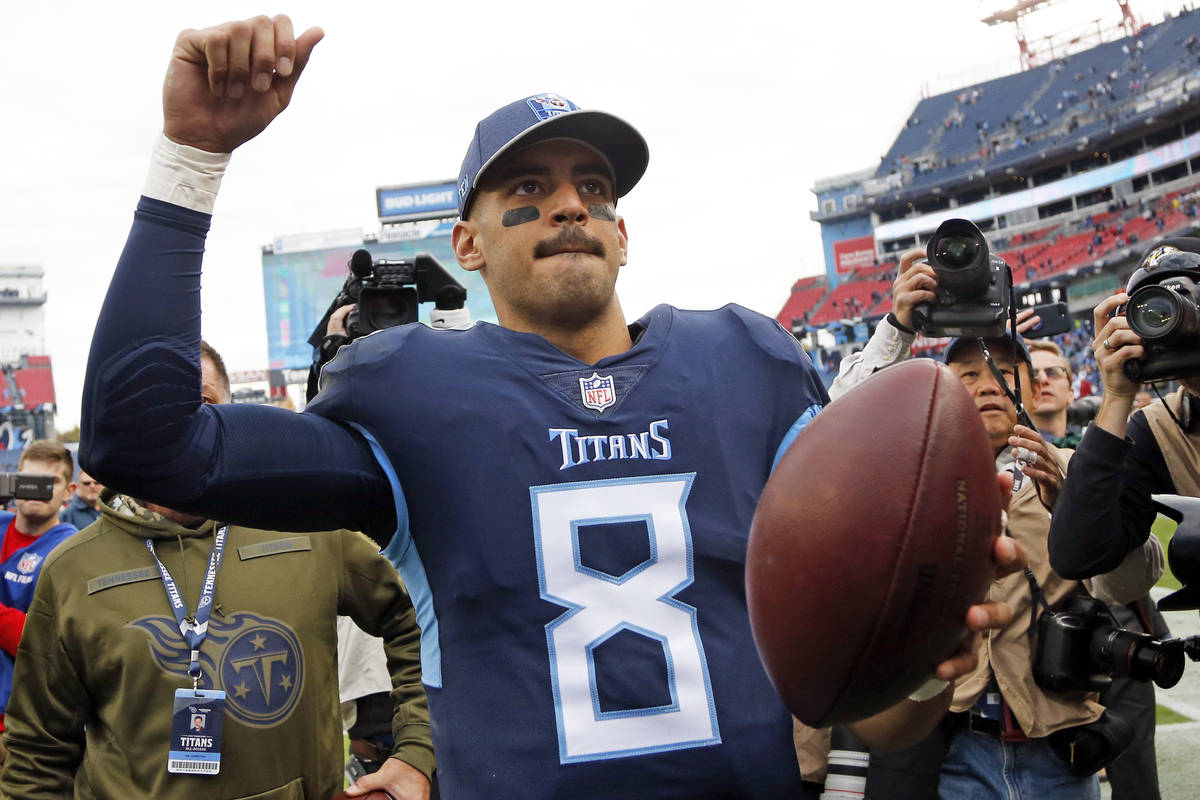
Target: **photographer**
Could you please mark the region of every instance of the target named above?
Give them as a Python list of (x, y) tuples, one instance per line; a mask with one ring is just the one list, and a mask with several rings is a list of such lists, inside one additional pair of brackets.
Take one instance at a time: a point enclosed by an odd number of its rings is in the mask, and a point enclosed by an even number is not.
[[(1051, 530), (1050, 553), (1053, 567), (1066, 577), (1083, 578), (1110, 571), (1132, 552), (1138, 552), (1147, 541), (1157, 513), (1150, 496), (1157, 493), (1200, 496), (1200, 368), (1193, 375), (1178, 376), (1183, 388), (1134, 413), (1135, 399), (1142, 385), (1126, 375), (1126, 363), (1147, 357), (1147, 348), (1124, 314), (1114, 314), (1129, 301), (1130, 292), (1121, 292), (1100, 302), (1094, 310), (1096, 336), (1092, 347), (1103, 378), (1103, 399), (1096, 417), (1078, 445), (1071, 479), (1067, 481)], [(1127, 287), (1131, 290), (1155, 281), (1157, 274), (1172, 270), (1200, 280), (1200, 238), (1167, 239), (1146, 254)]]
[[(933, 796), (934, 790), (944, 797), (974, 796), (973, 792), (998, 790), (1015, 766), (1020, 779), (1046, 797), (1098, 797), (1098, 783), (1093, 774), (1100, 764), (1067, 763), (1081, 728), (1097, 722), (1105, 712), (1093, 693), (1047, 691), (1034, 683), (1031, 666), (1035, 642), (1030, 629), (1037, 600), (1025, 576), (1012, 575), (993, 583), (987, 600), (1007, 602), (1015, 614), (1005, 630), (986, 633), (976, 671), (956, 681), (948, 722), (924, 743), (896, 755), (872, 755), (867, 791), (872, 798)], [(1080, 584), (1051, 570), (1046, 547), (1051, 511), (1055, 507), (1070, 453), (1047, 443), (1038, 431), (1018, 423), (1018, 411), (1011, 395), (1019, 374), (1022, 406), (1031, 406), (1034, 387), (1029, 350), (1021, 339), (998, 337), (984, 339), (954, 338), (946, 349), (946, 362), (974, 399), (996, 457), (997, 469), (1014, 472), (1014, 490), (1008, 509), (1009, 533), (1022, 545), (1041, 593), (1051, 607), (1080, 592)], [(911, 326), (915, 305), (934, 301), (938, 278), (930, 265), (921, 261), (926, 251), (914, 250), (903, 253), (894, 287), (894, 309), (861, 353), (847, 359), (829, 394), (835, 399), (875, 371), (908, 358), (915, 331)], [(1145, 592), (1154, 580), (1146, 582), (1118, 581), (1115, 589), (1125, 601)], [(1005, 387), (994, 377), (993, 364), (1004, 377)], [(1100, 580), (1105, 595), (1114, 590)]]
[[(1100, 694), (1101, 703), (1131, 725), (1135, 733), (1134, 741), (1126, 751), (1107, 768), (1113, 800), (1158, 798), (1157, 762), (1155, 748), (1155, 688), (1153, 683), (1126, 676), (1114, 676), (1111, 685)], [(1056, 446), (1076, 448), (1083, 431), (1069, 422), (1073, 378), (1069, 362), (1053, 342), (1036, 340), (1029, 343), (1037, 385), (1036, 402), (1030, 413), (1038, 427)], [(1114, 604), (1110, 610), (1118, 624), (1123, 628), (1162, 638), (1170, 634), (1165, 622), (1147, 595), (1130, 602)], [(1075, 405), (1081, 405), (1095, 398), (1084, 398)]]

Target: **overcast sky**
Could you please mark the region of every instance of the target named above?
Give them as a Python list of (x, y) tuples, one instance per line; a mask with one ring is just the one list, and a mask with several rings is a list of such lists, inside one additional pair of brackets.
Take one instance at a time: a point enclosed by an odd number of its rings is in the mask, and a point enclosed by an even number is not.
[[(1018, 69), (1011, 29), (983, 26), (979, 18), (1008, 3), (983, 0), (867, 1), (843, 3), (621, 1), (557, 6), (541, 2), (293, 2), (279, 9), (246, 2), (157, 2), (8, 3), (0, 67), (0, 264), (38, 264), (46, 270), (48, 347), (54, 366), (61, 431), (75, 426), (90, 335), (144, 180), (148, 153), (161, 125), (161, 79), (178, 30), (264, 13), (289, 13), (298, 31), (317, 24), (326, 31), (287, 111), (265, 133), (236, 152), (218, 200), (205, 263), (204, 333), (235, 371), (267, 366), (260, 247), (278, 235), (346, 228), (377, 229), (375, 187), (454, 177), (476, 122), (496, 107), (523, 96), (550, 91), (623, 117), (639, 128), (650, 144), (650, 167), (637, 189), (620, 203), (630, 234), (630, 262), (617, 285), (627, 317), (635, 318), (660, 301), (688, 308), (712, 308), (734, 300), (773, 317), (797, 277), (823, 270), (819, 227), (809, 219), (815, 179), (878, 165), (926, 85), (935, 93)], [(1066, 0), (1034, 33), (1101, 16), (1116, 20), (1116, 0)], [(1152, 23), (1180, 2), (1133, 0), (1134, 11)]]

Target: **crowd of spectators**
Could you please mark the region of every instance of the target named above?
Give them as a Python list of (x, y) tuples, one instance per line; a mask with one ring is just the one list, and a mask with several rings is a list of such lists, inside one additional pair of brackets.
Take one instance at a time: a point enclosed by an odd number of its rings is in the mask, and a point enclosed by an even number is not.
[[(953, 173), (955, 167), (976, 163), (983, 172), (997, 156), (1033, 148), (1053, 148), (1063, 144), (1080, 128), (1108, 127), (1110, 134), (1124, 122), (1147, 113), (1147, 101), (1156, 107), (1166, 100), (1151, 90), (1166, 85), (1188, 66), (1181, 54), (1200, 64), (1200, 38), (1194, 33), (1175, 35), (1164, 25), (1145, 28), (1122, 41), (1118, 49), (1114, 43), (1057, 58), (1047, 66), (1040, 84), (1020, 84), (1025, 72), (958, 91), (949, 105), (941, 104), (934, 119), (924, 118), (915, 110), (906, 123), (905, 129), (927, 124), (930, 138), (918, 147), (887, 156), (881, 173), (892, 172), (909, 181), (915, 176), (940, 172)], [(973, 126), (976, 134), (974, 138), (948, 135), (955, 129)], [(1191, 12), (1182, 8), (1179, 18)]]

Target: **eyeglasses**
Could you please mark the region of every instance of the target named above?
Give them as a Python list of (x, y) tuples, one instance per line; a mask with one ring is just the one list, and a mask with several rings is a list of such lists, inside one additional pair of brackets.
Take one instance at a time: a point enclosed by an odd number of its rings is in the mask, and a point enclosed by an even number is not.
[(1055, 366), (1051, 366), (1043, 369), (1032, 369), (1032, 376), (1035, 381), (1039, 380), (1043, 373), (1047, 379), (1052, 380), (1065, 377), (1067, 373), (1066, 368)]

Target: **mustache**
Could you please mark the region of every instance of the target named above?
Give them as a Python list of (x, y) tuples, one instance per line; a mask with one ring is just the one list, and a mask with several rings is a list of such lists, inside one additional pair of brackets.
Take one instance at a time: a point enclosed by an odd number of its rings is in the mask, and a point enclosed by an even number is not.
[(552, 237), (538, 243), (535, 248), (534, 255), (538, 258), (545, 258), (567, 250), (584, 252), (603, 257), (606, 253), (602, 242), (586, 233), (582, 228), (571, 226), (562, 229)]

